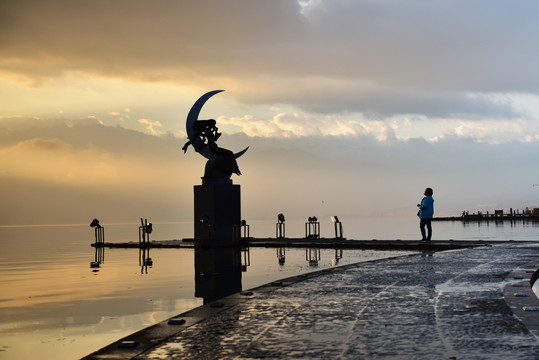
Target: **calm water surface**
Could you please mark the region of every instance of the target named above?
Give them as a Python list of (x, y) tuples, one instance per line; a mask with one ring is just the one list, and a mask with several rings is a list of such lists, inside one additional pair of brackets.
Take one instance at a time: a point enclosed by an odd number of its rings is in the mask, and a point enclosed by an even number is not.
[[(91, 269), (90, 262), (95, 260), (95, 249), (90, 247), (94, 235), (93, 230), (87, 224), (76, 226), (0, 227), (0, 239), (2, 250), (0, 254), (0, 359), (73, 359), (81, 357), (135, 331), (200, 305), (203, 300), (194, 296), (194, 249), (152, 249), (150, 255), (153, 261), (152, 267), (139, 266), (139, 249), (105, 249), (104, 260), (99, 269)], [(247, 289), (289, 276), (328, 267), (404, 254), (406, 252), (386, 252), (346, 250), (341, 254), (331, 250), (322, 250), (316, 255), (316, 263), (307, 261), (314, 255), (304, 249), (285, 249), (286, 260), (284, 265), (279, 265), (276, 249), (253, 248), (243, 255), (246, 271), (242, 273), (242, 288)], [(486, 224), (434, 223), (435, 237), (444, 239), (525, 240), (539, 240), (539, 223)], [(342, 217), (345, 237), (356, 239), (417, 239), (417, 222), (415, 218), (373, 218), (349, 219)], [(107, 242), (138, 241), (138, 224), (107, 224), (102, 220)], [(178, 239), (192, 235), (192, 224), (184, 223), (156, 224), (151, 239)], [(252, 237), (274, 237), (275, 225), (273, 220), (259, 221), (250, 221)], [(304, 235), (303, 219), (287, 219), (287, 237), (300, 237)], [(329, 219), (320, 219), (322, 236), (330, 237), (333, 233), (333, 226)]]

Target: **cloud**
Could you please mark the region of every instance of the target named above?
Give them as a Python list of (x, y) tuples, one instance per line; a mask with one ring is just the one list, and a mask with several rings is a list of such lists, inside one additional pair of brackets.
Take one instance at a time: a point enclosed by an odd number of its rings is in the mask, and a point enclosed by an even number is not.
[(153, 188), (157, 178), (161, 185), (156, 187), (157, 193), (162, 193), (159, 189), (174, 186), (187, 176), (179, 175), (183, 171), (188, 172), (195, 165), (186, 158), (179, 159), (181, 142), (169, 135), (157, 137), (117, 127), (106, 127), (94, 119), (72, 120), (40, 120), (24, 118), (14, 118), (0, 120), (0, 128), (3, 134), (0, 138), (0, 157), (2, 161), (3, 176), (40, 181), (77, 187), (99, 189), (108, 192), (120, 190), (129, 193), (136, 193), (141, 189)]
[(495, 121), (469, 122), (462, 121), (459, 126), (455, 128), (455, 135), (462, 137), (471, 137), (481, 142), (494, 143), (498, 143), (506, 141), (510, 139), (517, 138), (523, 141), (529, 141), (531, 137), (537, 136), (537, 129), (535, 129), (535, 135), (530, 135), (527, 124), (522, 121)]
[(437, 193), (438, 214), (454, 215), (465, 209), (472, 210), (477, 203), (495, 203), (501, 208), (528, 206), (535, 201), (530, 197), (532, 179), (539, 176), (538, 170), (530, 166), (534, 161), (537, 144), (511, 143), (491, 145), (478, 142), (471, 138), (446, 137), (433, 144), (421, 139), (383, 143), (375, 141), (369, 136), (317, 138), (310, 137), (250, 139), (250, 150), (239, 162), (244, 175), (239, 180), (244, 188), (244, 211), (260, 216), (273, 217), (276, 208), (295, 216), (306, 215), (306, 211), (316, 213), (319, 217), (337, 214), (350, 214), (361, 215), (391, 213), (405, 214), (412, 211), (424, 188), (428, 186), (433, 187)]
[[(192, 76), (201, 71), (213, 75), (220, 72), (219, 61), (231, 66), (239, 50), (258, 44), (278, 44), (296, 25), (298, 5), (288, 1), (276, 1), (270, 4), (233, 0), (225, 4), (219, 1), (181, 2), (160, 1), (154, 4), (143, 1), (119, 1), (112, 3), (102, 0), (94, 2), (54, 0), (45, 5), (30, 1), (23, 4), (15, 1), (3, 3), (3, 29), (11, 34), (2, 39), (7, 46), (3, 64), (5, 68), (33, 76), (56, 76), (61, 72), (81, 70), (116, 76), (131, 75), (145, 68), (138, 76), (150, 80), (169, 78), (172, 72)], [(31, 55), (42, 54), (39, 62), (32, 60)], [(32, 72), (29, 65), (38, 65), (42, 64)], [(276, 27), (274, 21), (278, 17), (280, 24)]]
[(510, 118), (515, 117), (517, 113), (510, 103), (497, 101), (492, 97), (474, 93), (438, 90), (432, 89), (418, 89), (382, 87), (374, 84), (365, 84), (349, 81), (336, 83), (330, 80), (320, 79), (297, 79), (293, 87), (288, 86), (287, 80), (272, 82), (272, 86), (261, 91), (250, 89), (239, 95), (251, 103), (265, 102), (270, 103), (290, 103), (306, 111), (325, 114), (354, 112), (363, 113), (371, 117), (388, 117), (397, 114), (419, 114), (434, 118), (449, 118), (462, 115), (474, 117), (479, 116), (488, 116), (494, 118)]
[(222, 116), (218, 118), (218, 123), (223, 124), (228, 131), (232, 133), (243, 133), (250, 137), (286, 137), (319, 136), (320, 132), (318, 128), (314, 126), (306, 126), (309, 119), (309, 114), (304, 114), (300, 115), (296, 113), (289, 114), (287, 113), (279, 113), (270, 120), (257, 120), (249, 115), (242, 117), (237, 117), (227, 118)]
[[(367, 122), (344, 126), (347, 131), (354, 131), (354, 136), (248, 136), (244, 133), (224, 134), (219, 140), (219, 145), (235, 152), (249, 145), (249, 150), (238, 161), (243, 176), (233, 176), (233, 182), (242, 186), (242, 217), (247, 218), (273, 219), (279, 211), (295, 217), (313, 216), (387, 214), (412, 214), (424, 188), (431, 185), (435, 190), (439, 214), (454, 215), (465, 209), (472, 210), (474, 204), (493, 203), (503, 207), (535, 206), (531, 186), (539, 177), (539, 169), (535, 166), (538, 143), (511, 142), (488, 144), (470, 136), (448, 135), (432, 143), (416, 137), (404, 140), (395, 137), (394, 128), (385, 123)], [(0, 118), (0, 186), (5, 194), (0, 211), (7, 215), (1, 219), (3, 224), (44, 223), (83, 223), (97, 216), (109, 222), (134, 220), (143, 216), (156, 221), (192, 221), (193, 185), (200, 185), (206, 160), (194, 151), (181, 152), (182, 141), (168, 134), (158, 137), (115, 126), (105, 126), (94, 119), (68, 120)], [(309, 122), (287, 113), (280, 118), (276, 113), (274, 124), (268, 127), (271, 131), (289, 132), (307, 129)], [(281, 129), (278, 119), (296, 122)], [(335, 118), (326, 118), (327, 123), (337, 128)], [(235, 126), (245, 126), (241, 118)]]
[(151, 135), (156, 136), (162, 135), (164, 132), (160, 129), (162, 126), (161, 122), (157, 121), (153, 121), (148, 119), (139, 119), (138, 121), (139, 123), (147, 125), (146, 129)]
[(263, 104), (290, 104), (301, 110), (319, 113), (355, 112), (385, 116), (397, 114), (418, 114), (434, 117), (468, 116), (516, 117), (513, 107), (468, 94), (483, 94), (515, 92), (536, 94), (539, 89), (539, 80), (534, 59), (539, 56), (539, 48), (531, 46), (539, 33), (539, 25), (534, 16), (538, 6), (534, 1), (521, 1), (509, 7), (501, 0), (423, 2), (414, 0), (403, 3), (392, 0), (376, 1), (288, 1), (254, 2), (246, 0), (173, 2), (161, 0), (149, 2), (143, 0), (97, 1), (8, 1), (1, 4), (0, 39), (3, 50), (0, 59), (0, 71), (8, 78), (25, 78), (34, 84), (42, 84), (49, 79), (82, 74), (150, 83), (163, 82), (201, 89), (226, 87), (240, 102)]
[(191, 201), (193, 184), (199, 183), (205, 162), (195, 156), (182, 156), (180, 141), (168, 135), (158, 137), (117, 127), (104, 126), (95, 120), (64, 120), (13, 118), (0, 120), (0, 186), (4, 196), (0, 211), (3, 215), (1, 224), (80, 223), (85, 223), (90, 219), (97, 216), (109, 222), (120, 221), (133, 221), (143, 216), (168, 221), (190, 220), (192, 216), (190, 212), (191, 206), (183, 206)]
[(147, 163), (143, 162), (145, 171), (138, 172), (137, 167), (142, 167), (138, 158), (124, 156), (115, 156), (111, 153), (95, 147), (76, 149), (71, 145), (58, 139), (48, 139), (34, 138), (0, 149), (0, 155), (3, 164), (4, 176), (37, 180), (71, 186), (100, 188), (106, 191), (121, 188), (126, 186), (133, 190), (151, 183), (151, 178), (149, 174), (154, 173), (163, 164), (158, 164), (154, 161)]
[(294, 138), (305, 137), (320, 137), (369, 136), (381, 141), (395, 138), (394, 128), (383, 121), (369, 120), (364, 119), (358, 120), (344, 120), (341, 116), (321, 115), (314, 115), (310, 113), (293, 113), (279, 112), (270, 121), (254, 119), (252, 116), (235, 117), (229, 118), (222, 116), (218, 118), (218, 124), (222, 124), (228, 133), (243, 133), (250, 137), (261, 137), (265, 138), (272, 137)]
[(299, 138), (310, 137), (329, 138), (335, 137), (342, 138), (354, 138), (360, 136), (383, 143), (391, 143), (416, 138), (421, 138), (431, 141), (439, 141), (445, 139), (470, 138), (482, 143), (497, 144), (514, 141), (525, 142), (537, 141), (539, 137), (539, 124), (533, 118), (519, 118), (503, 119), (488, 117), (479, 117), (469, 118), (463, 117), (430, 119), (424, 115), (410, 114), (395, 115), (391, 117), (371, 117), (361, 114), (338, 114), (328, 115), (309, 112), (292, 112), (277, 108), (273, 108), (274, 115), (265, 119), (260, 119), (250, 115), (228, 117), (224, 116), (218, 117), (217, 122), (221, 131), (228, 134), (236, 134), (241, 133), (251, 137)]

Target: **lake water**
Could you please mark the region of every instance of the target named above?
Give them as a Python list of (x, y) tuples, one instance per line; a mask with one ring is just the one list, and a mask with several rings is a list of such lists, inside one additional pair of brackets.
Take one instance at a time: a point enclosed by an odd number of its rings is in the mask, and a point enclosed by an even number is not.
[[(139, 249), (105, 249), (103, 262), (98, 270), (90, 267), (90, 262), (95, 260), (95, 249), (89, 246), (94, 237), (93, 229), (85, 225), (0, 227), (0, 283), (2, 290), (0, 297), (0, 359), (72, 359), (79, 358), (131, 333), (202, 304), (203, 299), (195, 297), (195, 278), (194, 249), (150, 249), (153, 266), (141, 267)], [(285, 249), (286, 262), (279, 265), (277, 249), (252, 248), (240, 255), (247, 271), (241, 274), (242, 289), (247, 289), (286, 277), (333, 266), (404, 254), (396, 251), (387, 252), (346, 250), (341, 253), (334, 250), (309, 251), (305, 249)], [(529, 222), (466, 224), (446, 222), (433, 224), (436, 239), (539, 240), (539, 224)], [(369, 218), (355, 219), (342, 217), (344, 236), (353, 239), (418, 239), (417, 218)], [(154, 222), (153, 240), (179, 239), (192, 236), (192, 223), (162, 223)], [(103, 222), (107, 242), (138, 241), (138, 224), (108, 224)], [(275, 233), (275, 222), (271, 220), (249, 222), (252, 237), (272, 237)], [(300, 237), (304, 235), (304, 222), (300, 219), (287, 219), (287, 237)], [(329, 219), (321, 219), (321, 236), (332, 237), (333, 225)]]

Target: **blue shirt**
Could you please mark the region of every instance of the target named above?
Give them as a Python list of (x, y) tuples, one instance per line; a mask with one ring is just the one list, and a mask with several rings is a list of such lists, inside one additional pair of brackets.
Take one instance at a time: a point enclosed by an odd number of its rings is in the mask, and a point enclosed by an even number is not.
[(421, 219), (425, 219), (432, 218), (434, 213), (434, 205), (433, 207), (434, 199), (430, 196), (425, 196), (422, 200), (419, 208), (420, 212), (419, 216)]

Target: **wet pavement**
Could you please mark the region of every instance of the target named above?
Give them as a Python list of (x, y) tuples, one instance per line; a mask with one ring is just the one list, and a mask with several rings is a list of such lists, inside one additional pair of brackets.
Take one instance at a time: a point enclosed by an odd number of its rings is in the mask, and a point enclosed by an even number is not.
[(539, 267), (539, 245), (517, 243), (438, 252), (429, 252), (345, 266), (287, 279), (231, 296), (179, 315), (174, 322), (163, 322), (124, 339), (87, 357), (95, 359), (135, 358), (140, 359), (377, 359), (539, 359), (539, 301), (530, 288), (529, 279)]

